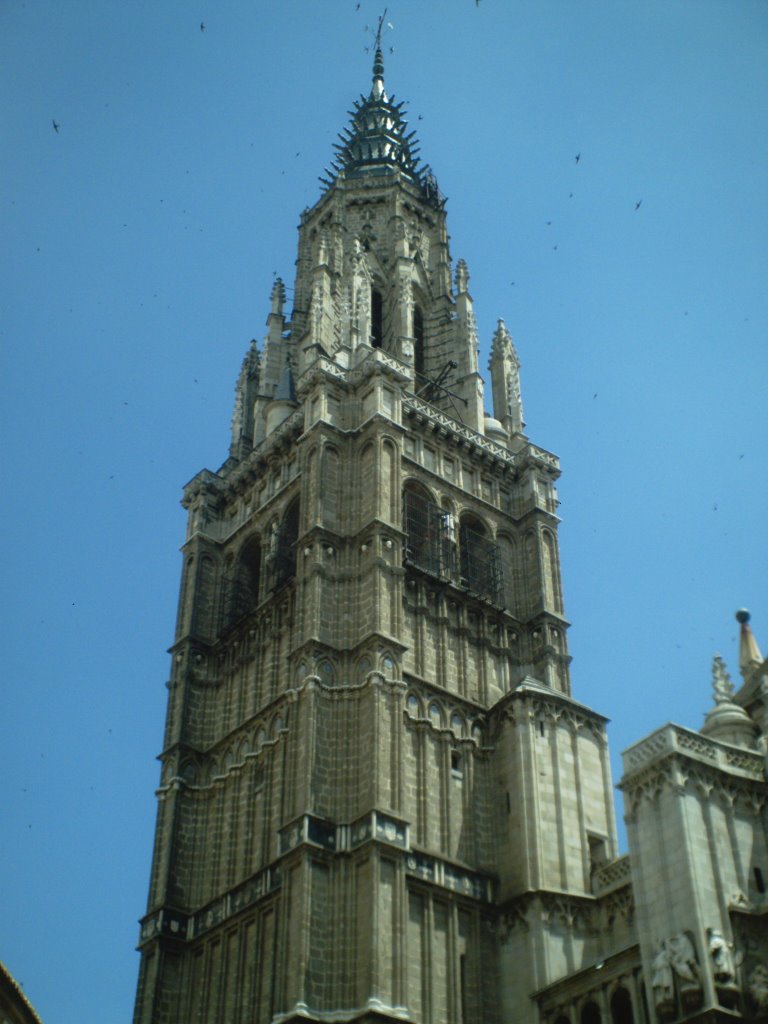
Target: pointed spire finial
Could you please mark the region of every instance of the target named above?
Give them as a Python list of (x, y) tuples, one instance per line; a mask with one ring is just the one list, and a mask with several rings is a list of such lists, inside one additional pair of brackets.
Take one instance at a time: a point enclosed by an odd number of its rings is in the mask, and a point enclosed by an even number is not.
[(285, 287), (282, 280), (279, 276), (274, 279), (270, 297), (271, 305), (271, 313), (280, 316), (283, 314), (283, 308), (285, 300)]
[(467, 292), (470, 278), (466, 261), (463, 259), (459, 259), (456, 266), (455, 277), (455, 289), (457, 293), (462, 293)]
[(377, 99), (385, 97), (384, 88), (384, 68), (383, 55), (381, 47), (381, 39), (384, 22), (387, 12), (386, 7), (383, 13), (379, 18), (375, 39), (375, 53), (373, 67), (373, 79), (372, 98)]
[(741, 624), (739, 654), (739, 666), (741, 674), (745, 679), (749, 676), (753, 669), (762, 664), (763, 658), (749, 624), (751, 616), (747, 609), (741, 609), (736, 612), (736, 619)]

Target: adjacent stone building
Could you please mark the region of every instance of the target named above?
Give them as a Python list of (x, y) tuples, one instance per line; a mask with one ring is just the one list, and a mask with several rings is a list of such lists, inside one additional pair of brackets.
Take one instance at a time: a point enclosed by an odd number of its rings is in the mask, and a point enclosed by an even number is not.
[(420, 167), (401, 104), (387, 97), (378, 49), (370, 94), (357, 101), (316, 205), (301, 215), (293, 310), (287, 315), (283, 282), (275, 280), (263, 348), (251, 344), (238, 379), (229, 458), (217, 472), (202, 471), (184, 488), (189, 520), (171, 675), (148, 910), (141, 927), (136, 1024), (275, 1024), (292, 1021), (440, 1024), (580, 1024), (765, 1018), (768, 1008), (766, 797), (764, 737), (768, 729), (768, 670), (744, 621), (742, 643), (744, 686), (735, 694), (722, 662), (716, 662), (716, 705), (699, 734), (670, 724), (626, 752), (623, 781), (631, 854), (619, 858), (604, 718), (571, 695), (557, 537), (557, 459), (524, 434), (518, 355), (503, 320), (494, 333), (489, 370), (492, 417), (486, 407), (467, 266), (450, 258), (444, 199), (429, 167)]

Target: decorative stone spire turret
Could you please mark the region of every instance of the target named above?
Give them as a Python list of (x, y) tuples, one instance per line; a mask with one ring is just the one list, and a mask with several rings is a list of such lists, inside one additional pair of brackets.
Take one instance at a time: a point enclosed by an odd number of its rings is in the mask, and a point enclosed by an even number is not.
[(493, 339), (489, 366), (491, 377), (494, 417), (500, 422), (510, 435), (521, 434), (524, 428), (523, 411), (520, 384), (520, 362), (510, 334), (503, 319), (499, 319)]
[(739, 663), (740, 672), (745, 680), (751, 675), (754, 670), (761, 666), (764, 660), (751, 629), (749, 625), (750, 617), (749, 611), (741, 608), (736, 614), (736, 618), (741, 627), (740, 634)]
[(281, 277), (276, 277), (270, 295), (271, 309), (270, 316), (275, 316), (279, 318), (283, 316), (283, 312), (285, 300), (285, 287)]
[(286, 419), (298, 404), (292, 369), (289, 355), (286, 351), (284, 364), (275, 391), (273, 399), (265, 405), (264, 413), (266, 422), (265, 427), (267, 436), (282, 422)]
[(712, 672), (712, 683), (715, 706), (707, 715), (701, 733), (720, 741), (752, 749), (755, 745), (755, 739), (758, 729), (745, 710), (735, 702), (735, 690), (721, 655), (715, 655), (713, 659)]
[(232, 436), (229, 456), (239, 459), (244, 457), (252, 448), (254, 433), (254, 409), (259, 390), (261, 360), (255, 338), (251, 343), (242, 364), (235, 390), (235, 405), (231, 425)]

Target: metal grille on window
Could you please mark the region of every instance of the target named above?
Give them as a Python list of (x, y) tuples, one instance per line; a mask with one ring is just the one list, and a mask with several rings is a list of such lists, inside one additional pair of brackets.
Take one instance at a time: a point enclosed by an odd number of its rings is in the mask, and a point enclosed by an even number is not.
[(299, 505), (295, 500), (287, 509), (277, 532), (272, 539), (273, 550), (270, 562), (273, 584), (274, 589), (280, 587), (294, 578), (296, 574), (296, 562), (297, 556), (296, 545), (298, 537), (299, 519)]
[(453, 517), (447, 512), (417, 493), (408, 490), (404, 494), (404, 527), (407, 537), (405, 562), (436, 576), (451, 578), (455, 572), (455, 546), (453, 534)]
[(495, 604), (503, 603), (503, 575), (498, 546), (477, 531), (463, 524), (460, 528), (460, 551), (461, 585), (474, 594)]

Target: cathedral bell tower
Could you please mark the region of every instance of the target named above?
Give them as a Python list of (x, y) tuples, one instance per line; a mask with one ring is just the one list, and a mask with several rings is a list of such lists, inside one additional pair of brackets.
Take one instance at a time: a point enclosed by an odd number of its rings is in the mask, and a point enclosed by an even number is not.
[(136, 1024), (267, 1024), (292, 1021), (400, 1021), (475, 1024), (535, 1019), (527, 991), (550, 978), (563, 945), (547, 912), (549, 893), (587, 895), (595, 849), (616, 853), (603, 719), (571, 699), (557, 544), (556, 457), (530, 443), (523, 431), (518, 354), (502, 320), (493, 337), (490, 363), (493, 416), (486, 414), (469, 275), (463, 260), (451, 269), (444, 198), (430, 169), (418, 167), (415, 132), (408, 132), (402, 105), (386, 94), (381, 49), (377, 45), (370, 93), (355, 103), (318, 203), (301, 215), (293, 311), (287, 317), (283, 282), (274, 282), (263, 347), (251, 343), (237, 383), (229, 458), (217, 472), (201, 471), (183, 491), (189, 517), (163, 749), (155, 846), (147, 914), (142, 920)]

